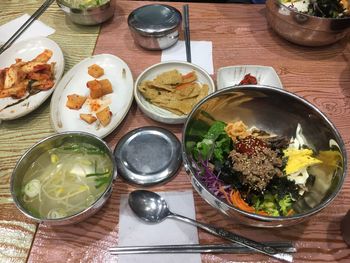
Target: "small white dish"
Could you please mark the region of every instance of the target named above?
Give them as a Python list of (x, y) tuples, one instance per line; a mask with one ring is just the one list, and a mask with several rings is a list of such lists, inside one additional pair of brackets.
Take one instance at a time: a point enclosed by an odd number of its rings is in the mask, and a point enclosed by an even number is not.
[(246, 74), (250, 74), (249, 73), (257, 79), (257, 84), (262, 85), (272, 86), (278, 88), (283, 89), (283, 86), (274, 68), (268, 66), (248, 65), (239, 65), (235, 66), (222, 67), (218, 69), (217, 78), (217, 90), (221, 89), (239, 84)]
[(52, 50), (53, 54), (48, 63), (56, 62), (55, 69), (55, 86), (46, 91), (41, 91), (38, 93), (19, 99), (14, 99), (10, 97), (6, 98), (0, 98), (0, 120), (12, 120), (23, 116), (31, 112), (40, 106), (52, 93), (55, 89), (64, 71), (64, 57), (61, 49), (53, 40), (44, 37), (40, 37), (31, 39), (16, 43), (0, 55), (0, 70), (15, 63), (15, 59), (19, 58), (25, 61), (30, 61), (46, 49)]
[(215, 91), (215, 86), (214, 82), (210, 76), (205, 70), (198, 66), (191, 63), (180, 61), (166, 61), (154, 65), (148, 68), (141, 73), (135, 82), (134, 87), (134, 93), (135, 99), (141, 111), (150, 118), (159, 122), (170, 124), (180, 124), (186, 122), (187, 115), (183, 115), (179, 116), (167, 110), (161, 108), (148, 102), (139, 91), (137, 87), (139, 86), (142, 81), (147, 80), (152, 80), (159, 75), (164, 72), (176, 69), (181, 73), (184, 74), (194, 71), (197, 72), (198, 82), (202, 84), (207, 84), (209, 88), (207, 93), (209, 94)]
[[(81, 131), (91, 133), (101, 138), (103, 138), (112, 132), (122, 121), (128, 112), (131, 106), (133, 98), (133, 79), (132, 74), (127, 64), (122, 60), (114, 55), (106, 54), (100, 54), (85, 59), (76, 65), (64, 75), (53, 94), (50, 107), (51, 122), (53, 127), (57, 132), (72, 131)], [(86, 103), (78, 110), (69, 109), (66, 105), (67, 99), (67, 95), (75, 94), (88, 96), (90, 91), (85, 84), (94, 78), (88, 74), (88, 67), (95, 63), (104, 69), (104, 75), (97, 79), (107, 79), (111, 82), (114, 92), (103, 96), (103, 101), (102, 105), (109, 106), (112, 116), (111, 121), (107, 126), (103, 127), (98, 120), (91, 124), (89, 124), (79, 118), (81, 113), (91, 113), (90, 106)]]

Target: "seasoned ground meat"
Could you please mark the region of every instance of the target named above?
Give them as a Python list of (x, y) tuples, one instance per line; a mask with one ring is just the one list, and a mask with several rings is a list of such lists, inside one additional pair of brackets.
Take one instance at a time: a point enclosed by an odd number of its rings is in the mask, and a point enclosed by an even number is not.
[(247, 186), (252, 189), (262, 192), (270, 181), (274, 176), (282, 176), (283, 174), (280, 168), (282, 167), (282, 159), (278, 157), (277, 153), (269, 148), (261, 148), (260, 150), (249, 156), (247, 153), (240, 153), (235, 150), (231, 151), (229, 157), (232, 162), (232, 168), (241, 174), (240, 179), (242, 184)]

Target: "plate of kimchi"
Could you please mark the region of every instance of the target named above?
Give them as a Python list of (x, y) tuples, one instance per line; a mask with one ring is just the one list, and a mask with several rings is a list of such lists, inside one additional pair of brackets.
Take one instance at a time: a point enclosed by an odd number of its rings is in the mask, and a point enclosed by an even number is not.
[(47, 38), (41, 37), (16, 43), (0, 55), (0, 120), (12, 120), (23, 116), (38, 108), (51, 94), (62, 75), (64, 70), (64, 59), (62, 51), (57, 43)]
[(239, 65), (233, 66), (223, 67), (218, 69), (217, 78), (217, 90), (222, 89), (228, 87), (239, 85), (265, 85), (283, 89), (283, 86), (279, 77), (273, 67), (266, 66), (252, 65)]

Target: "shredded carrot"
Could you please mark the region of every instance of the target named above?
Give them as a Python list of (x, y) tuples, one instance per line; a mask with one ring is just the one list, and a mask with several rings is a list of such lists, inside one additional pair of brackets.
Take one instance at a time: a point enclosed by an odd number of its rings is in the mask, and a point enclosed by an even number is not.
[(242, 198), (239, 192), (240, 191), (236, 191), (232, 190), (230, 194), (231, 202), (240, 209), (244, 211), (255, 213), (255, 209), (247, 204)]
[(235, 206), (244, 211), (252, 213), (255, 213), (266, 216), (270, 215), (266, 212), (262, 210), (258, 211), (255, 211), (255, 208), (248, 205), (241, 196), (239, 192), (240, 191), (231, 190), (229, 196), (222, 185), (219, 189), (219, 190), (224, 196), (228, 203), (229, 203)]
[(193, 82), (197, 80), (197, 76), (195, 72), (193, 71), (187, 74), (182, 76), (182, 82), (184, 83), (188, 83)]
[(219, 189), (220, 192), (224, 195), (226, 200), (231, 204), (232, 204), (232, 203), (229, 197), (224, 189), (224, 188), (222, 185)]
[(185, 79), (193, 78), (195, 74), (196, 73), (192, 71), (192, 72), (187, 73), (187, 74), (182, 76), (182, 77), (185, 81)]
[(189, 87), (190, 86), (194, 84), (192, 83), (183, 83), (185, 84), (181, 84), (177, 86), (176, 85), (176, 90), (178, 90)]
[(255, 213), (266, 216), (270, 215), (266, 212), (262, 210), (258, 211)]
[(292, 209), (290, 209), (287, 214), (287, 216), (290, 216), (294, 214), (294, 210)]

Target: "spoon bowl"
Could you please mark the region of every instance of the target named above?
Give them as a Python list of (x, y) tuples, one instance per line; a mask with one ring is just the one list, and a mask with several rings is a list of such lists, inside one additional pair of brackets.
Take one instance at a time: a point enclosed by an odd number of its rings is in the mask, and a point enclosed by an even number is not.
[(196, 226), (210, 233), (230, 241), (244, 246), (256, 251), (280, 260), (288, 262), (292, 262), (292, 255), (284, 253), (272, 247), (241, 236), (223, 229), (202, 223), (184, 216), (176, 214), (170, 211), (166, 201), (159, 194), (145, 190), (137, 190), (130, 193), (128, 201), (130, 207), (135, 214), (144, 221), (152, 223), (158, 223), (167, 218), (173, 218)]
[(163, 221), (171, 213), (166, 202), (163, 198), (156, 193), (144, 190), (137, 190), (130, 193), (128, 200), (129, 205), (132, 210), (138, 217), (147, 222), (153, 223), (157, 223)]

